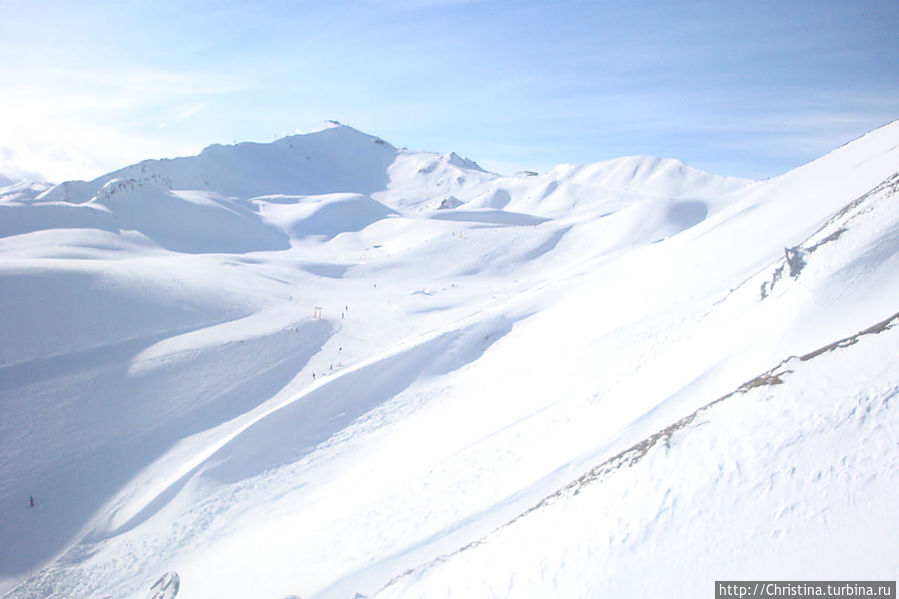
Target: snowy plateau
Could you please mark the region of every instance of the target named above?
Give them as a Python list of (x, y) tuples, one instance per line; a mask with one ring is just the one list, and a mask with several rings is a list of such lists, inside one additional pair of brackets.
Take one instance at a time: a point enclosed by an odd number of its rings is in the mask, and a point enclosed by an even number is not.
[(899, 132), (897, 120), (779, 177), (755, 182), (708, 174), (671, 159), (632, 157), (502, 177), (456, 155), (408, 151), (342, 124), (272, 142), (210, 146), (197, 156), (141, 162), (88, 182), (49, 184), (3, 179), (0, 186), (0, 596), (7, 598), (250, 598), (713, 597), (715, 580), (895, 580), (899, 574)]

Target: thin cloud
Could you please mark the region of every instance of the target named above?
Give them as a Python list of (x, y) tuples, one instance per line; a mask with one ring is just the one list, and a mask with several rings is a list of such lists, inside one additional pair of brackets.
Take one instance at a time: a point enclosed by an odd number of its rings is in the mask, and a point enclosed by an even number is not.
[(202, 74), (152, 69), (123, 71), (119, 69), (65, 69), (53, 67), (28, 68), (6, 65), (0, 68), (0, 81), (4, 82), (0, 96), (0, 137), (10, 151), (0, 155), (0, 171), (12, 175), (56, 181), (75, 178), (90, 178), (149, 156), (196, 151), (201, 144), (188, 142), (175, 136), (163, 140), (141, 123), (151, 119), (176, 125), (200, 113), (207, 105), (205, 99), (240, 92), (245, 87), (231, 81)]

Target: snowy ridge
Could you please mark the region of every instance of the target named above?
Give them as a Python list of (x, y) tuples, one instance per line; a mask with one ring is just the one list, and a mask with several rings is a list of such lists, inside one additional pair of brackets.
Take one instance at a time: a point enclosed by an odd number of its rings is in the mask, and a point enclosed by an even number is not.
[[(498, 175), (485, 172), (476, 163), (452, 153), (444, 155), (422, 152), (401, 151), (388, 171), (390, 181), (386, 190), (374, 196), (379, 199), (400, 209), (415, 210), (420, 211), (437, 209), (449, 198), (455, 198), (455, 193), (467, 198), (472, 189), (478, 189), (497, 179)], [(457, 199), (457, 205), (463, 203)]]
[(52, 185), (44, 182), (24, 180), (16, 181), (0, 176), (0, 206), (10, 203), (27, 202), (32, 201), (37, 197), (52, 187)]
[(626, 191), (632, 189), (665, 197), (681, 197), (685, 196), (712, 197), (724, 194), (744, 187), (747, 182), (740, 179), (710, 175), (692, 168), (675, 159), (664, 159), (648, 156), (632, 156), (590, 165), (568, 165), (557, 167), (553, 172), (557, 178), (569, 178), (572, 183)]
[(64, 201), (78, 204), (87, 201), (112, 179), (133, 180), (140, 183), (154, 183), (173, 189), (205, 190), (228, 196), (245, 198), (276, 193), (302, 195), (335, 192), (351, 192), (368, 193), (378, 190), (385, 182), (384, 171), (394, 160), (396, 149), (382, 140), (346, 126), (335, 126), (312, 133), (286, 137), (271, 143), (246, 142), (228, 146), (212, 145), (203, 150), (198, 156), (145, 161), (108, 174), (89, 182), (67, 182), (55, 187), (41, 197), (40, 201)]
[[(894, 449), (895, 435), (887, 431), (897, 423), (894, 402), (899, 393), (895, 327), (899, 320), (899, 312), (864, 330), (799, 357), (793, 357), (600, 464), (490, 534), (388, 582), (374, 597), (423, 597), (462, 593), (469, 596), (566, 594), (599, 595), (618, 592), (648, 594), (660, 584), (670, 585), (675, 596), (691, 597), (708, 590), (713, 581), (690, 577), (703, 572), (695, 564), (711, 561), (730, 576), (749, 571), (755, 576), (810, 566), (797, 550), (812, 551), (815, 574), (831, 580), (862, 568), (877, 577), (890, 578), (895, 568), (889, 557), (899, 546), (893, 539), (861, 559), (814, 546), (813, 538), (835, 538), (857, 549), (879, 535), (877, 528), (891, 509), (883, 491), (895, 483), (898, 461)], [(863, 337), (883, 334), (884, 340), (875, 348), (889, 354), (864, 370), (894, 380), (894, 387), (876, 386), (871, 394), (854, 395), (851, 383), (846, 396), (833, 393), (807, 394), (828, 367), (805, 363), (867, 341)], [(835, 478), (839, 487), (853, 485), (850, 501), (864, 503), (868, 525), (852, 530), (860, 523), (853, 507), (820, 500), (819, 493)], [(748, 516), (734, 529), (730, 503), (721, 502), (733, 493), (756, 503), (740, 512)], [(776, 427), (783, 416), (795, 427), (783, 439), (764, 430)], [(797, 470), (795, 457), (807, 451), (828, 452)], [(788, 537), (797, 512), (806, 526), (798, 543)], [(521, 543), (524, 538), (563, 539), (565, 551), (539, 543)], [(596, 571), (596, 554), (608, 554), (604, 563), (617, 562), (615, 567)], [(650, 582), (635, 575), (634, 568), (648, 568), (655, 574)], [(715, 503), (697, 500), (703, 489), (710, 490)], [(548, 524), (566, 526), (563, 536), (546, 530)], [(777, 478), (777, 465), (786, 465), (786, 482)], [(760, 457), (753, 454), (761, 440), (768, 440)], [(670, 560), (672, 550), (681, 553), (675, 569)], [(855, 446), (858, 434), (865, 435), (861, 451)], [(609, 506), (625, 506), (625, 514), (609, 510)], [(842, 400), (839, 405), (827, 404), (825, 396)], [(732, 420), (737, 414), (745, 426), (735, 427)], [(634, 543), (633, 533), (649, 536)], [(645, 500), (637, 494), (653, 491)], [(641, 505), (632, 507), (631, 494)], [(849, 474), (853, 481), (839, 481)], [(878, 453), (887, 450), (885, 461)]]
[[(898, 387), (895, 316), (899, 285), (899, 211), (896, 201), (899, 123), (892, 123), (784, 176), (754, 183), (701, 173), (672, 160), (635, 157), (525, 176), (501, 177), (453, 154), (412, 153), (342, 125), (265, 144), (214, 146), (195, 157), (140, 163), (89, 182), (74, 182), (0, 202), (0, 504), (0, 596), (144, 598), (165, 573), (177, 573), (181, 594), (193, 597), (316, 597), (460, 595), (649, 595), (637, 574), (651, 567), (685, 598), (702, 592), (716, 578), (827, 577), (829, 538), (856, 544), (858, 557), (835, 569), (845, 580), (896, 576), (870, 535), (899, 531), (889, 506), (897, 453), (892, 399)], [(639, 454), (641, 459), (581, 485), (583, 474)], [(687, 553), (694, 568), (685, 575), (665, 567)], [(738, 521), (746, 523), (744, 536), (721, 536)], [(744, 571), (722, 561), (737, 552)]]

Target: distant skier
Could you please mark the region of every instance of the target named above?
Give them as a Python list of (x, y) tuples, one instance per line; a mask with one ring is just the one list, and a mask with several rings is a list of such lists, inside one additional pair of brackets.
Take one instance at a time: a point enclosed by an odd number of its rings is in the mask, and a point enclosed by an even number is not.
[(29, 496), (29, 508), (34, 508), (35, 506), (35, 504), (33, 496)]
[(314, 382), (316, 378), (316, 376), (314, 372), (313, 371), (312, 376)]

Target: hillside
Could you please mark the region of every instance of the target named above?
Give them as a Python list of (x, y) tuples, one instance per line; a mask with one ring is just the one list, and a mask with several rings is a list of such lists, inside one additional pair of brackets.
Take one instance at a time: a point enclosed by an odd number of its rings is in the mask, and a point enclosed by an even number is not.
[[(715, 578), (896, 579), (892, 545), (874, 538), (897, 538), (899, 520), (891, 512), (898, 450), (893, 401), (899, 385), (895, 319), (899, 289), (899, 122), (894, 122), (778, 178), (752, 182), (704, 173), (671, 159), (632, 157), (503, 178), (458, 155), (399, 150), (380, 139), (341, 125), (268, 143), (209, 147), (196, 157), (144, 161), (91, 181), (0, 192), (0, 597), (144, 597), (164, 572), (178, 571), (183, 597), (524, 596), (650, 596), (660, 585), (676, 597), (708, 592)], [(656, 573), (652, 589), (639, 580), (647, 567)], [(854, 559), (839, 561), (844, 546), (852, 546)]]

